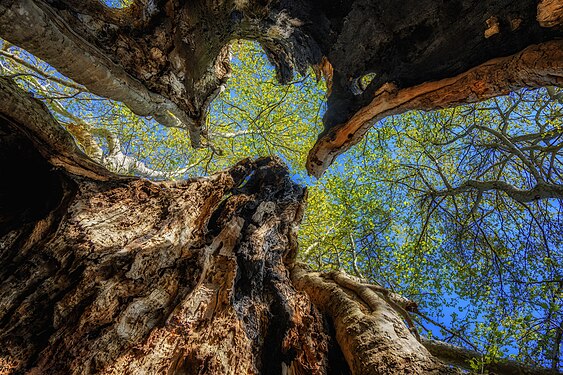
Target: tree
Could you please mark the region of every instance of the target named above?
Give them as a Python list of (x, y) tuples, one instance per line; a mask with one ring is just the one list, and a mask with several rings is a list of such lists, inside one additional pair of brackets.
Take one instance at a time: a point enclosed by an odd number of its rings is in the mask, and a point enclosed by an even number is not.
[[(359, 146), (351, 150), (309, 195), (309, 210), (301, 229), (301, 256), (312, 261), (317, 269), (341, 268), (397, 291), (419, 304), (414, 319), (424, 332), (436, 333), (438, 325), (445, 340), (498, 357), (513, 354), (523, 361), (557, 368), (560, 362), (561, 290), (561, 198), (557, 196), (519, 202), (520, 195), (511, 194), (515, 189), (526, 196), (535, 189), (536, 181), (528, 169), (531, 164), (551, 184), (562, 187), (561, 177), (549, 171), (560, 170), (560, 130), (563, 123), (557, 88), (525, 90), (474, 105), (427, 113), (413, 112), (381, 121)], [(449, 186), (462, 186), (468, 181), (476, 181), (474, 189), (456, 190), (456, 194), (434, 197)], [(499, 135), (505, 140), (513, 140), (510, 148), (499, 140)], [(478, 190), (482, 185), (491, 185), (491, 190)], [(317, 235), (319, 228), (326, 228), (325, 235)]]
[[(41, 105), (4, 78), (2, 82), (2, 126), (8, 181), (4, 189), (3, 244), (3, 307), (5, 366), (15, 371), (56, 372), (123, 372), (142, 367), (149, 372), (308, 372), (397, 373), (456, 372), (432, 356), (405, 326), (412, 304), (381, 287), (370, 286), (339, 271), (319, 276), (296, 263), (296, 227), (302, 214), (303, 190), (292, 183), (277, 159), (246, 161), (208, 178), (176, 183), (153, 183), (112, 174), (81, 154)], [(358, 139), (370, 119), (416, 107), (427, 109), (487, 98), (516, 87), (560, 83), (561, 49), (556, 28), (559, 18), (544, 20), (541, 15), (551, 2), (540, 2), (537, 23), (535, 8), (522, 3), (506, 2), (468, 7), (462, 33), (444, 27), (461, 16), (464, 5), (456, 4), (435, 16), (426, 16), (438, 3), (422, 2), (407, 4), (397, 19), (388, 15), (392, 1), (375, 6), (361, 1), (333, 7), (315, 3), (151, 3), (135, 2), (119, 11), (94, 2), (57, 1), (49, 2), (20, 1), (0, 4), (0, 22), (3, 37), (32, 51), (93, 92), (126, 103), (136, 114), (152, 115), (166, 125), (188, 127), (193, 145), (211, 147), (214, 129), (206, 127), (206, 109), (229, 75), (227, 42), (235, 36), (259, 40), (278, 69), (279, 81), (288, 82), (292, 68), (302, 71), (311, 64), (332, 83), (325, 123), (327, 129), (310, 156), (309, 171), (318, 174), (340, 152)], [(436, 29), (443, 40), (439, 48), (431, 49)], [(36, 181), (47, 181), (50, 187), (36, 192)], [(374, 80), (366, 84), (364, 77), (378, 66)], [(382, 25), (366, 21), (383, 14)], [(495, 57), (516, 53), (510, 57), (485, 62)], [(482, 21), (490, 24), (483, 38)], [(468, 39), (461, 50), (460, 35)]]

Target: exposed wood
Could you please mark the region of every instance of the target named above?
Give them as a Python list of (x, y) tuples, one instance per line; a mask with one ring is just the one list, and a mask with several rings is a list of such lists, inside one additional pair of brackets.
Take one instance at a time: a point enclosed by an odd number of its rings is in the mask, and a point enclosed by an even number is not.
[[(555, 27), (560, 21), (560, 1), (546, 0), (541, 2), (504, 0), (483, 1), (479, 0), (404, 0), (398, 8), (396, 0), (361, 0), (330, 2), (317, 0), (271, 1), (248, 0), (154, 1), (135, 1), (125, 9), (109, 9), (95, 0), (6, 0), (0, 4), (0, 36), (27, 49), (99, 95), (123, 101), (138, 115), (152, 115), (165, 125), (189, 127), (194, 147), (213, 133), (213, 129), (204, 129), (205, 119), (210, 103), (222, 90), (230, 75), (228, 44), (234, 39), (241, 38), (259, 41), (276, 70), (278, 80), (283, 83), (290, 82), (294, 71), (305, 74), (310, 66), (320, 66), (330, 80), (327, 110), (323, 118), (326, 136), (336, 126), (350, 122), (367, 107), (383, 84), (390, 81), (401, 90), (431, 81), (438, 81), (459, 75), (492, 59), (514, 54), (530, 46), (563, 37), (561, 27)], [(368, 74), (375, 76), (370, 85), (357, 90), (357, 83)], [(440, 103), (424, 104), (421, 108), (438, 108)]]
[(537, 19), (539, 23), (542, 27), (563, 27), (563, 0), (540, 0), (537, 9)]
[(332, 90), (333, 74), (333, 70), (332, 66), (326, 57), (323, 57), (320, 64), (312, 66), (314, 71), (318, 82), (322, 77), (325, 81), (327, 90), (326, 96), (330, 96)]
[(347, 122), (331, 129), (318, 140), (310, 152), (307, 161), (307, 168), (310, 174), (319, 177), (338, 155), (360, 141), (364, 134), (378, 121), (388, 116), (399, 114), (413, 109), (432, 110), (450, 107), (464, 103), (470, 103), (480, 101), (524, 87), (537, 87), (563, 84), (563, 40), (558, 40), (528, 47), (520, 53), (508, 57), (495, 59), (454, 77), (427, 83), (399, 90), (393, 83), (384, 84), (376, 93), (370, 104), (360, 110)]
[[(327, 337), (321, 316), (310, 308), (307, 297), (292, 288), (283, 264), (292, 218), (300, 207), (289, 191), (283, 207), (263, 196), (263, 200), (252, 195), (264, 194), (256, 183), (264, 178), (285, 187), (272, 173), (279, 172), (267, 160), (260, 165), (247, 162), (211, 177), (173, 185), (135, 180), (119, 185), (77, 180), (76, 193), (66, 192), (63, 217), (53, 215), (39, 221), (26, 231), (11, 231), (3, 239), (0, 253), (2, 264), (0, 295), (1, 355), (17, 371), (33, 374), (57, 373), (72, 374), (104, 373), (109, 374), (139, 373), (226, 374), (280, 372), (283, 365), (312, 373), (323, 373), (326, 366)], [(222, 203), (226, 193), (251, 173), (256, 174), (246, 185), (253, 193), (243, 189)], [(47, 218), (52, 223), (45, 228)]]
[(486, 20), (487, 28), (484, 33), (485, 38), (489, 38), (496, 34), (500, 33), (500, 25), (497, 17), (493, 16)]

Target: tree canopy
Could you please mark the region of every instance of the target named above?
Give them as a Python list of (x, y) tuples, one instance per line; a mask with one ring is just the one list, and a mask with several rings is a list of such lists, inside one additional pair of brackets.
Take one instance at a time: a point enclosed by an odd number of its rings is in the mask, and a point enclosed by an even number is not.
[(203, 128), (209, 136), (201, 149), (191, 149), (183, 130), (160, 126), (154, 119), (136, 116), (124, 105), (92, 95), (84, 87), (59, 74), (51, 66), (5, 41), (0, 52), (0, 74), (16, 78), (21, 85), (43, 100), (88, 156), (115, 172), (157, 179), (177, 179), (216, 172), (249, 155), (279, 155), (291, 168), (294, 180), (308, 185), (308, 208), (300, 230), (299, 257), (315, 270), (340, 269), (372, 283), (380, 284), (418, 304), (410, 313), (419, 332), (486, 355), (473, 361), (474, 370), (479, 372), (483, 365), (505, 357), (556, 370), (562, 366), (563, 314), (563, 205), (563, 91), (552, 86), (534, 90), (525, 89), (475, 104), (430, 112), (412, 111), (380, 120), (364, 139), (337, 160), (320, 180), (311, 180), (304, 169), (306, 155), (322, 126), (326, 87), (312, 69), (282, 86), (276, 82), (274, 69), (260, 45), (237, 40), (232, 46), (232, 76), (227, 87), (212, 104)]
[(455, 0), (446, 4), (438, 0), (409, 0), (398, 7), (394, 0), (377, 1), (359, 0), (327, 4), (317, 0), (283, 1), (219, 1), (183, 2), (164, 0), (155, 3), (135, 0), (126, 3), (67, 0), (41, 1), (8, 1), (0, 6), (1, 37), (41, 57), (67, 76), (85, 85), (92, 93), (123, 102), (137, 115), (152, 116), (163, 125), (188, 129), (193, 147), (198, 148), (211, 139), (205, 126), (209, 106), (224, 88), (231, 74), (229, 44), (236, 39), (256, 40), (262, 46), (269, 60), (275, 66), (277, 80), (281, 83), (291, 82), (295, 71), (304, 76), (310, 66), (325, 77), (328, 85), (327, 108), (323, 116), (324, 129), (309, 152), (306, 166), (310, 174), (320, 176), (339, 154), (358, 142), (374, 122), (384, 117), (414, 109), (430, 110), (480, 101), (517, 89), (561, 84), (562, 53), (560, 24), (563, 17), (558, 1), (542, 0), (538, 2), (501, 0), (490, 2), (468, 2)]

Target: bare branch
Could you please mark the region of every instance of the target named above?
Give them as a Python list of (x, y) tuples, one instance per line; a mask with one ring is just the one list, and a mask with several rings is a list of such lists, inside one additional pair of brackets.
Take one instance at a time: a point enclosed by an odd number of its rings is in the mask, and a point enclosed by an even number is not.
[(502, 191), (515, 200), (519, 202), (532, 202), (540, 199), (555, 198), (563, 198), (563, 185), (547, 183), (539, 183), (532, 188), (533, 189), (525, 190), (519, 189), (503, 181), (486, 181), (468, 180), (457, 187), (450, 189), (446, 189), (437, 191), (429, 192), (428, 195), (437, 197), (438, 196), (454, 196), (458, 194), (474, 190), (482, 192), (494, 190)]
[[(470, 370), (472, 369), (470, 364), (472, 359), (481, 359), (485, 356), (479, 352), (459, 347), (440, 341), (422, 338), (422, 343), (424, 347), (429, 350), (431, 354), (445, 362), (456, 366)], [(517, 361), (506, 359), (496, 359), (493, 363), (485, 364), (485, 370), (495, 373), (509, 375), (520, 375), (524, 374), (533, 375), (554, 375), (559, 374), (561, 372), (539, 367), (535, 367), (524, 364)]]

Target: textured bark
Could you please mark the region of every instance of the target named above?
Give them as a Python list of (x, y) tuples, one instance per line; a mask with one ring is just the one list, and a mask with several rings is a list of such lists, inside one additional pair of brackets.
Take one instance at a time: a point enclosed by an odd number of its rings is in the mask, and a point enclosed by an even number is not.
[[(97, 175), (89, 171), (89, 160), (79, 153), (73, 158), (55, 156), (63, 151), (68, 155), (75, 147), (62, 134), (43, 106), (26, 96), (12, 83), (2, 78), (0, 82), (2, 170), (14, 169), (0, 191), (0, 373), (60, 374), (123, 373), (233, 374), (246, 373), (281, 373), (284, 368), (294, 373), (321, 374), (330, 370), (332, 356), (338, 360), (338, 350), (333, 348), (323, 316), (311, 304), (307, 296), (292, 286), (285, 263), (294, 260), (296, 248), (296, 232), (303, 208), (304, 189), (292, 183), (285, 167), (276, 159), (244, 161), (228, 170), (209, 177), (174, 183), (155, 183), (138, 179), (116, 177), (102, 170)], [(46, 160), (58, 163), (56, 170)]]
[[(228, 42), (239, 37), (260, 42), (277, 70), (278, 80), (288, 83), (294, 70), (305, 72), (308, 66), (321, 66), (316, 70), (330, 71), (331, 85), (327, 111), (324, 117), (325, 131), (316, 147), (321, 149), (335, 127), (340, 128), (357, 116), (391, 83), (399, 90), (456, 76), (496, 58), (515, 54), (530, 46), (555, 40), (563, 36), (560, 26), (560, 1), (504, 0), (485, 1), (475, 0), (406, 0), (398, 4), (396, 0), (363, 0), (327, 2), (318, 0), (268, 1), (214, 0), (180, 1), (175, 0), (137, 1), (125, 9), (109, 9), (97, 1), (63, 0), (5, 0), (0, 5), (0, 35), (44, 59), (67, 75), (99, 95), (123, 101), (140, 115), (152, 114), (167, 125), (188, 127), (192, 135), (192, 143), (198, 147), (200, 136), (206, 136), (208, 130), (202, 127), (210, 101), (219, 93), (230, 75)], [(440, 108), (444, 103), (424, 102), (423, 109)], [(361, 81), (367, 73), (376, 77), (365, 88)], [(498, 95), (513, 87), (505, 85), (494, 94)], [(310, 173), (317, 174), (321, 172), (309, 164)], [(323, 157), (316, 151), (315, 158)], [(530, 85), (544, 84), (533, 81)], [(554, 58), (546, 54), (545, 60)], [(459, 97), (457, 103), (466, 101)]]
[(347, 363), (354, 374), (376, 375), (387, 374), (456, 374), (460, 372), (434, 358), (407, 328), (403, 322), (403, 317), (379, 294), (366, 286), (362, 286), (338, 272), (326, 275), (309, 272), (296, 265), (292, 273), (292, 278), (296, 286), (307, 293), (315, 304), (328, 314), (334, 324), (337, 340), (343, 350)]
[(552, 85), (563, 86), (563, 40), (554, 41), (532, 46), (517, 54), (507, 57), (492, 60), (457, 76), (437, 81), (428, 82), (412, 87), (400, 89), (394, 84), (385, 84), (375, 93), (371, 102), (353, 115), (346, 123), (331, 129), (318, 140), (308, 155), (307, 168), (310, 173), (319, 177), (338, 155), (360, 141), (373, 124), (387, 116), (397, 114), (416, 109), (428, 110), (451, 107), (465, 103), (477, 102), (496, 96), (506, 94), (513, 90), (525, 87), (538, 87)]
[[(243, 163), (231, 170), (211, 177), (174, 186), (137, 180), (113, 184), (75, 180), (74, 190), (63, 195), (63, 217), (43, 219), (27, 230), (8, 232), (3, 244), (2, 306), (2, 355), (15, 370), (36, 374), (139, 373), (228, 374), (249, 373), (281, 373), (282, 365), (315, 374), (325, 372), (328, 342), (321, 316), (310, 307), (307, 297), (291, 287), (283, 265), (284, 254), (290, 247), (291, 225), (279, 221), (278, 214), (291, 223), (298, 211), (300, 190), (286, 191), (286, 202), (272, 201), (268, 193), (256, 200), (253, 194), (265, 194), (257, 184), (280, 181), (275, 178), (275, 166)], [(241, 190), (220, 204), (226, 194), (252, 172), (256, 173)]]
[(379, 287), (366, 285), (338, 271), (324, 275), (307, 271), (295, 262), (298, 226), (303, 214), (305, 190), (291, 181), (286, 167), (275, 157), (242, 161), (230, 169), (211, 176), (178, 182), (155, 182), (116, 176), (91, 161), (81, 152), (39, 101), (31, 98), (8, 79), (0, 78), (0, 165), (4, 173), (0, 189), (0, 374), (364, 374), (451, 374), (459, 372), (430, 354), (404, 322), (412, 323), (406, 311), (417, 307), (411, 302)]
[(537, 19), (539, 23), (543, 27), (562, 27), (563, 21), (563, 0), (540, 0), (538, 5), (537, 12)]
[(87, 87), (90, 92), (111, 99), (124, 102), (133, 112), (141, 116), (152, 115), (164, 125), (172, 127), (187, 127), (193, 134), (192, 139), (197, 146), (198, 136), (194, 129), (193, 120), (174, 103), (160, 94), (152, 92), (144, 85), (131, 76), (108, 56), (86, 41), (73, 30), (81, 30), (82, 25), (67, 25), (60, 18), (57, 11), (43, 4), (28, 0), (12, 2), (3, 2), (0, 6), (0, 21), (3, 37), (36, 54), (58, 69), (62, 73)]

